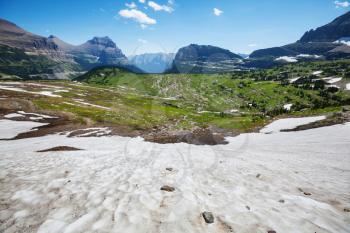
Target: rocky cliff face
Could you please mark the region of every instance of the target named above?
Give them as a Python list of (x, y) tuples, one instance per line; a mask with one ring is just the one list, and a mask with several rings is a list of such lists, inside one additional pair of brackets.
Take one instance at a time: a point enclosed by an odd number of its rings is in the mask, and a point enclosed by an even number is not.
[(171, 68), (168, 72), (189, 73), (206, 73), (229, 72), (235, 70), (242, 60), (240, 56), (229, 51), (225, 49), (213, 46), (207, 45), (200, 45), (192, 44), (182, 48), (177, 52)]
[(347, 13), (335, 19), (335, 20), (328, 24), (318, 28), (315, 30), (311, 30), (305, 33), (302, 37), (298, 42), (304, 43), (311, 42), (333, 42), (340, 39), (341, 38), (346, 37), (350, 37), (350, 12), (347, 12)]
[(233, 53), (228, 50), (213, 46), (207, 45), (200, 45), (192, 44), (188, 46), (181, 48), (177, 53), (175, 57), (175, 61), (216, 61), (218, 62), (228, 60), (240, 59), (242, 58), (238, 55)]

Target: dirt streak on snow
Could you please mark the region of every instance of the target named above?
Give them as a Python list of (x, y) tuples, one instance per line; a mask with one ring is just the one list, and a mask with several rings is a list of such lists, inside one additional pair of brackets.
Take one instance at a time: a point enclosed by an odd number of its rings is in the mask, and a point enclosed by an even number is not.
[[(350, 215), (342, 210), (349, 206), (350, 192), (350, 153), (350, 124), (345, 124), (297, 132), (265, 134), (261, 133), (243, 134), (237, 137), (228, 138), (229, 144), (217, 146), (197, 146), (186, 144), (158, 144), (145, 142), (140, 138), (114, 137), (80, 138), (68, 138), (62, 135), (54, 135), (10, 141), (0, 141), (0, 196), (2, 197), (0, 215), (0, 232), (126, 232), (130, 233), (149, 232), (254, 232), (265, 233), (270, 230), (286, 233), (303, 232), (326, 232), (347, 233), (350, 228)], [(34, 151), (63, 146), (77, 146), (85, 150), (70, 152), (48, 152), (41, 154)], [(201, 215), (205, 210), (213, 213), (215, 222), (207, 226)], [(175, 192), (164, 192), (159, 189), (165, 184), (175, 188)], [(295, 119), (287, 121), (296, 126)], [(307, 191), (312, 195), (303, 195)]]
[(315, 117), (311, 117), (295, 118), (290, 118), (277, 120), (260, 130), (261, 133), (269, 133), (280, 132), (281, 130), (288, 129), (293, 129), (297, 127), (298, 126), (303, 125), (317, 121), (325, 119), (325, 116), (319, 116)]

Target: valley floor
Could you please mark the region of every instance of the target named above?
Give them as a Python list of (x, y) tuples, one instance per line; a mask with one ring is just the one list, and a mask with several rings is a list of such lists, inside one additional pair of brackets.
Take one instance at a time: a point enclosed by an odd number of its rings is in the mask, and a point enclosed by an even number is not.
[[(236, 137), (227, 138), (229, 145), (199, 146), (187, 144), (158, 144), (145, 141), (141, 138), (133, 138), (116, 136), (88, 137), (69, 137), (65, 134), (57, 134), (13, 140), (0, 140), (0, 232), (155, 232), (262, 232), (323, 232), (346, 233), (350, 228), (350, 137), (350, 123), (296, 132), (282, 132), (278, 130), (293, 127), (300, 123), (301, 119), (285, 119), (268, 126), (259, 133), (242, 134)], [(31, 122), (23, 121), (1, 120), (1, 125), (0, 138), (10, 138), (9, 131), (20, 133), (28, 130), (33, 127)], [(64, 146), (82, 150), (76, 151), (37, 152), (43, 150)], [(204, 211), (210, 211), (214, 217), (214, 223), (208, 225), (201, 216)], [(172, 192), (159, 190), (165, 185), (175, 188)], [(312, 118), (301, 122), (304, 124), (318, 119)]]

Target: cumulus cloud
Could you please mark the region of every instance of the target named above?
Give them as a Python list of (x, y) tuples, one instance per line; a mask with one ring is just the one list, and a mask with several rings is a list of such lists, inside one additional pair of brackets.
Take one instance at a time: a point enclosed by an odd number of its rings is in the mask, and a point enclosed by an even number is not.
[(148, 25), (153, 25), (157, 23), (157, 21), (149, 16), (143, 12), (135, 9), (123, 9), (125, 10), (120, 10), (119, 13), (120, 16), (128, 19), (132, 19), (139, 23), (142, 28), (148, 27), (146, 26)]
[(255, 43), (251, 43), (253, 44), (250, 44), (247, 46), (252, 47), (257, 47), (257, 44)]
[(345, 8), (350, 6), (350, 2), (346, 1), (340, 2), (342, 1), (335, 1), (334, 3), (336, 6), (336, 8), (340, 8), (341, 7)]
[(148, 4), (148, 6), (152, 8), (153, 10), (158, 11), (164, 11), (169, 13), (173, 12), (173, 8), (170, 6), (172, 3), (172, 1), (168, 2), (170, 4), (168, 5), (160, 5), (157, 3), (153, 1), (149, 1)]
[(217, 8), (214, 8), (213, 11), (214, 15), (219, 16), (223, 13), (223, 11)]
[(137, 8), (137, 5), (133, 2), (129, 3), (125, 3), (125, 6), (131, 9), (133, 9)]
[(140, 3), (145, 3), (145, 0), (139, 0)]

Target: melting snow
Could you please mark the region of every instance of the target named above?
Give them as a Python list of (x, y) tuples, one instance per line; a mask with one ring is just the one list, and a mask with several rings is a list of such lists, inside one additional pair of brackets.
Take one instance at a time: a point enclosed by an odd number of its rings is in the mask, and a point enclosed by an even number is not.
[[(328, 232), (347, 233), (350, 228), (349, 215), (342, 210), (349, 205), (349, 189), (350, 165), (349, 146), (350, 124), (346, 124), (297, 132), (267, 134), (259, 133), (243, 134), (236, 137), (228, 138), (229, 145), (207, 146), (198, 146), (186, 144), (160, 144), (145, 142), (140, 138), (117, 137), (69, 138), (62, 135), (51, 135), (43, 137), (0, 142), (0, 170), (2, 206), (0, 214), (1, 232), (135, 232), (208, 232), (224, 233), (232, 229), (236, 232), (267, 232), (271, 230), (287, 233), (298, 232)], [(62, 145), (77, 147), (85, 150), (70, 152), (48, 152), (43, 155), (34, 152), (40, 150)], [(291, 127), (311, 121), (308, 117), (307, 120), (285, 119), (281, 128)], [(215, 220), (209, 227), (200, 216), (205, 210), (213, 213)], [(168, 193), (159, 190), (162, 185), (169, 185), (176, 188), (174, 192)], [(166, 167), (172, 167), (173, 171), (167, 171)], [(312, 193), (306, 196), (302, 191)]]
[(323, 71), (316, 71), (311, 74), (315, 75), (319, 75), (323, 73)]
[(295, 57), (283, 56), (281, 57), (279, 57), (274, 60), (277, 61), (283, 61), (291, 63), (299, 62), (298, 61)]
[(48, 119), (58, 118), (58, 117), (41, 114), (35, 113), (27, 113), (23, 111), (18, 111), (19, 114), (26, 115), (32, 115), (43, 118)]
[(42, 123), (27, 121), (15, 121), (3, 119), (1, 120), (0, 121), (0, 139), (10, 139), (16, 137), (18, 134), (27, 132), (31, 131), (32, 128), (38, 127), (44, 125), (46, 125), (46, 123)]
[(350, 90), (350, 83), (347, 83), (346, 86), (346, 90)]
[(294, 105), (292, 104), (285, 104), (284, 107), (285, 110), (290, 111), (292, 106)]
[(300, 79), (302, 77), (295, 77), (297, 78), (293, 78), (289, 80), (291, 84), (292, 83), (293, 83)]
[(340, 43), (350, 46), (350, 37), (344, 37), (340, 38), (337, 40), (333, 42), (335, 43)]
[(12, 118), (25, 117), (21, 114), (15, 113), (11, 113), (4, 116), (6, 118)]
[(41, 91), (37, 93), (45, 96), (54, 97), (62, 97), (62, 96), (55, 94), (53, 94), (53, 91)]
[(319, 55), (317, 55), (303, 54), (300, 54), (296, 56), (299, 58), (310, 58), (319, 59), (323, 57)]
[(36, 92), (30, 91), (17, 87), (15, 87), (7, 85), (0, 85), (0, 89), (5, 90), (20, 92), (33, 94), (37, 94), (51, 97), (62, 97), (62, 96), (54, 94), (53, 93), (52, 91), (44, 91)]
[(82, 101), (84, 100), (75, 99), (74, 101), (77, 103), (88, 106), (93, 107), (94, 107), (106, 110), (111, 110), (111, 108), (102, 106), (89, 103)]
[(337, 78), (333, 78), (331, 77), (329, 78), (325, 78), (324, 81), (325, 79), (327, 83), (332, 84), (340, 81), (343, 79), (341, 77)]

